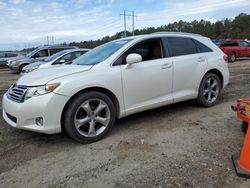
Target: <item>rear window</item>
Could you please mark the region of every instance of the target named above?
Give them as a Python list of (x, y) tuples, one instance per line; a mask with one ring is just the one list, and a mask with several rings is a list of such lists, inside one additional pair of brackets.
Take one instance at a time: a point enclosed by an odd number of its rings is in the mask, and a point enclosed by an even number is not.
[(5, 57), (14, 57), (18, 56), (18, 54), (12, 53), (7, 53), (6, 52)]
[(224, 42), (226, 43), (222, 43), (221, 42), (220, 47), (229, 47), (238, 46), (238, 43), (236, 42)]
[(174, 56), (188, 55), (197, 53), (197, 49), (195, 44), (192, 39), (188, 38), (180, 37), (168, 37), (168, 45), (170, 49), (171, 55)]

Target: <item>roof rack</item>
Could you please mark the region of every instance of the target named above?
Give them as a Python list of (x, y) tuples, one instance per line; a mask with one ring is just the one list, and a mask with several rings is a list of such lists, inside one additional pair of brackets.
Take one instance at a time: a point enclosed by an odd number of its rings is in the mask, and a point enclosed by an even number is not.
[(176, 34), (189, 35), (202, 36), (202, 35), (194, 33), (180, 32), (156, 32), (151, 34)]

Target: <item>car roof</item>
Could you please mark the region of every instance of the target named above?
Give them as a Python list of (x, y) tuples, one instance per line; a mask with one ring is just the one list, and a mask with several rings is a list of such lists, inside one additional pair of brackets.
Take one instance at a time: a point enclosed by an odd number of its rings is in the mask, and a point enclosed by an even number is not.
[(80, 48), (76, 49), (68, 49), (61, 51), (67, 53), (73, 52), (84, 51), (88, 51), (91, 49), (83, 48)]
[(203, 36), (198, 34), (193, 33), (179, 32), (155, 32), (157, 33), (148, 34), (133, 36), (123, 38), (119, 39), (117, 39), (117, 41), (129, 39), (133, 40), (134, 39), (141, 39), (145, 38), (145, 39), (147, 38), (159, 36), (160, 37), (167, 36), (171, 36), (186, 37), (200, 37), (207, 38)]
[(76, 49), (79, 47), (72, 46), (58, 45), (43, 45), (45, 46), (40, 46), (36, 49), (42, 50), (40, 49), (50, 49), (53, 48), (51, 49), (56, 48), (67, 48)]

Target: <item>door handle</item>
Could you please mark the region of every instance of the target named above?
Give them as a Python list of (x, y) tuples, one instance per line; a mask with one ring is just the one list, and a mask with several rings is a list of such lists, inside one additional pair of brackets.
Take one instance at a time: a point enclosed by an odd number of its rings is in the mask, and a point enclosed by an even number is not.
[(204, 62), (205, 60), (205, 58), (204, 57), (200, 57), (196, 60), (199, 62)]
[(161, 68), (164, 69), (168, 69), (172, 67), (172, 64), (170, 63), (167, 63), (163, 64)]

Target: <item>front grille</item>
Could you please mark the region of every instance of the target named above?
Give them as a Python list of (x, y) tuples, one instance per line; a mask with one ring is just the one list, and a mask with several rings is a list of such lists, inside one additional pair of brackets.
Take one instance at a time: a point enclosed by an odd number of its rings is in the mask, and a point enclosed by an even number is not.
[(7, 95), (7, 97), (11, 100), (19, 103), (23, 102), (26, 92), (28, 88), (25, 86), (19, 86), (15, 84), (8, 90)]

